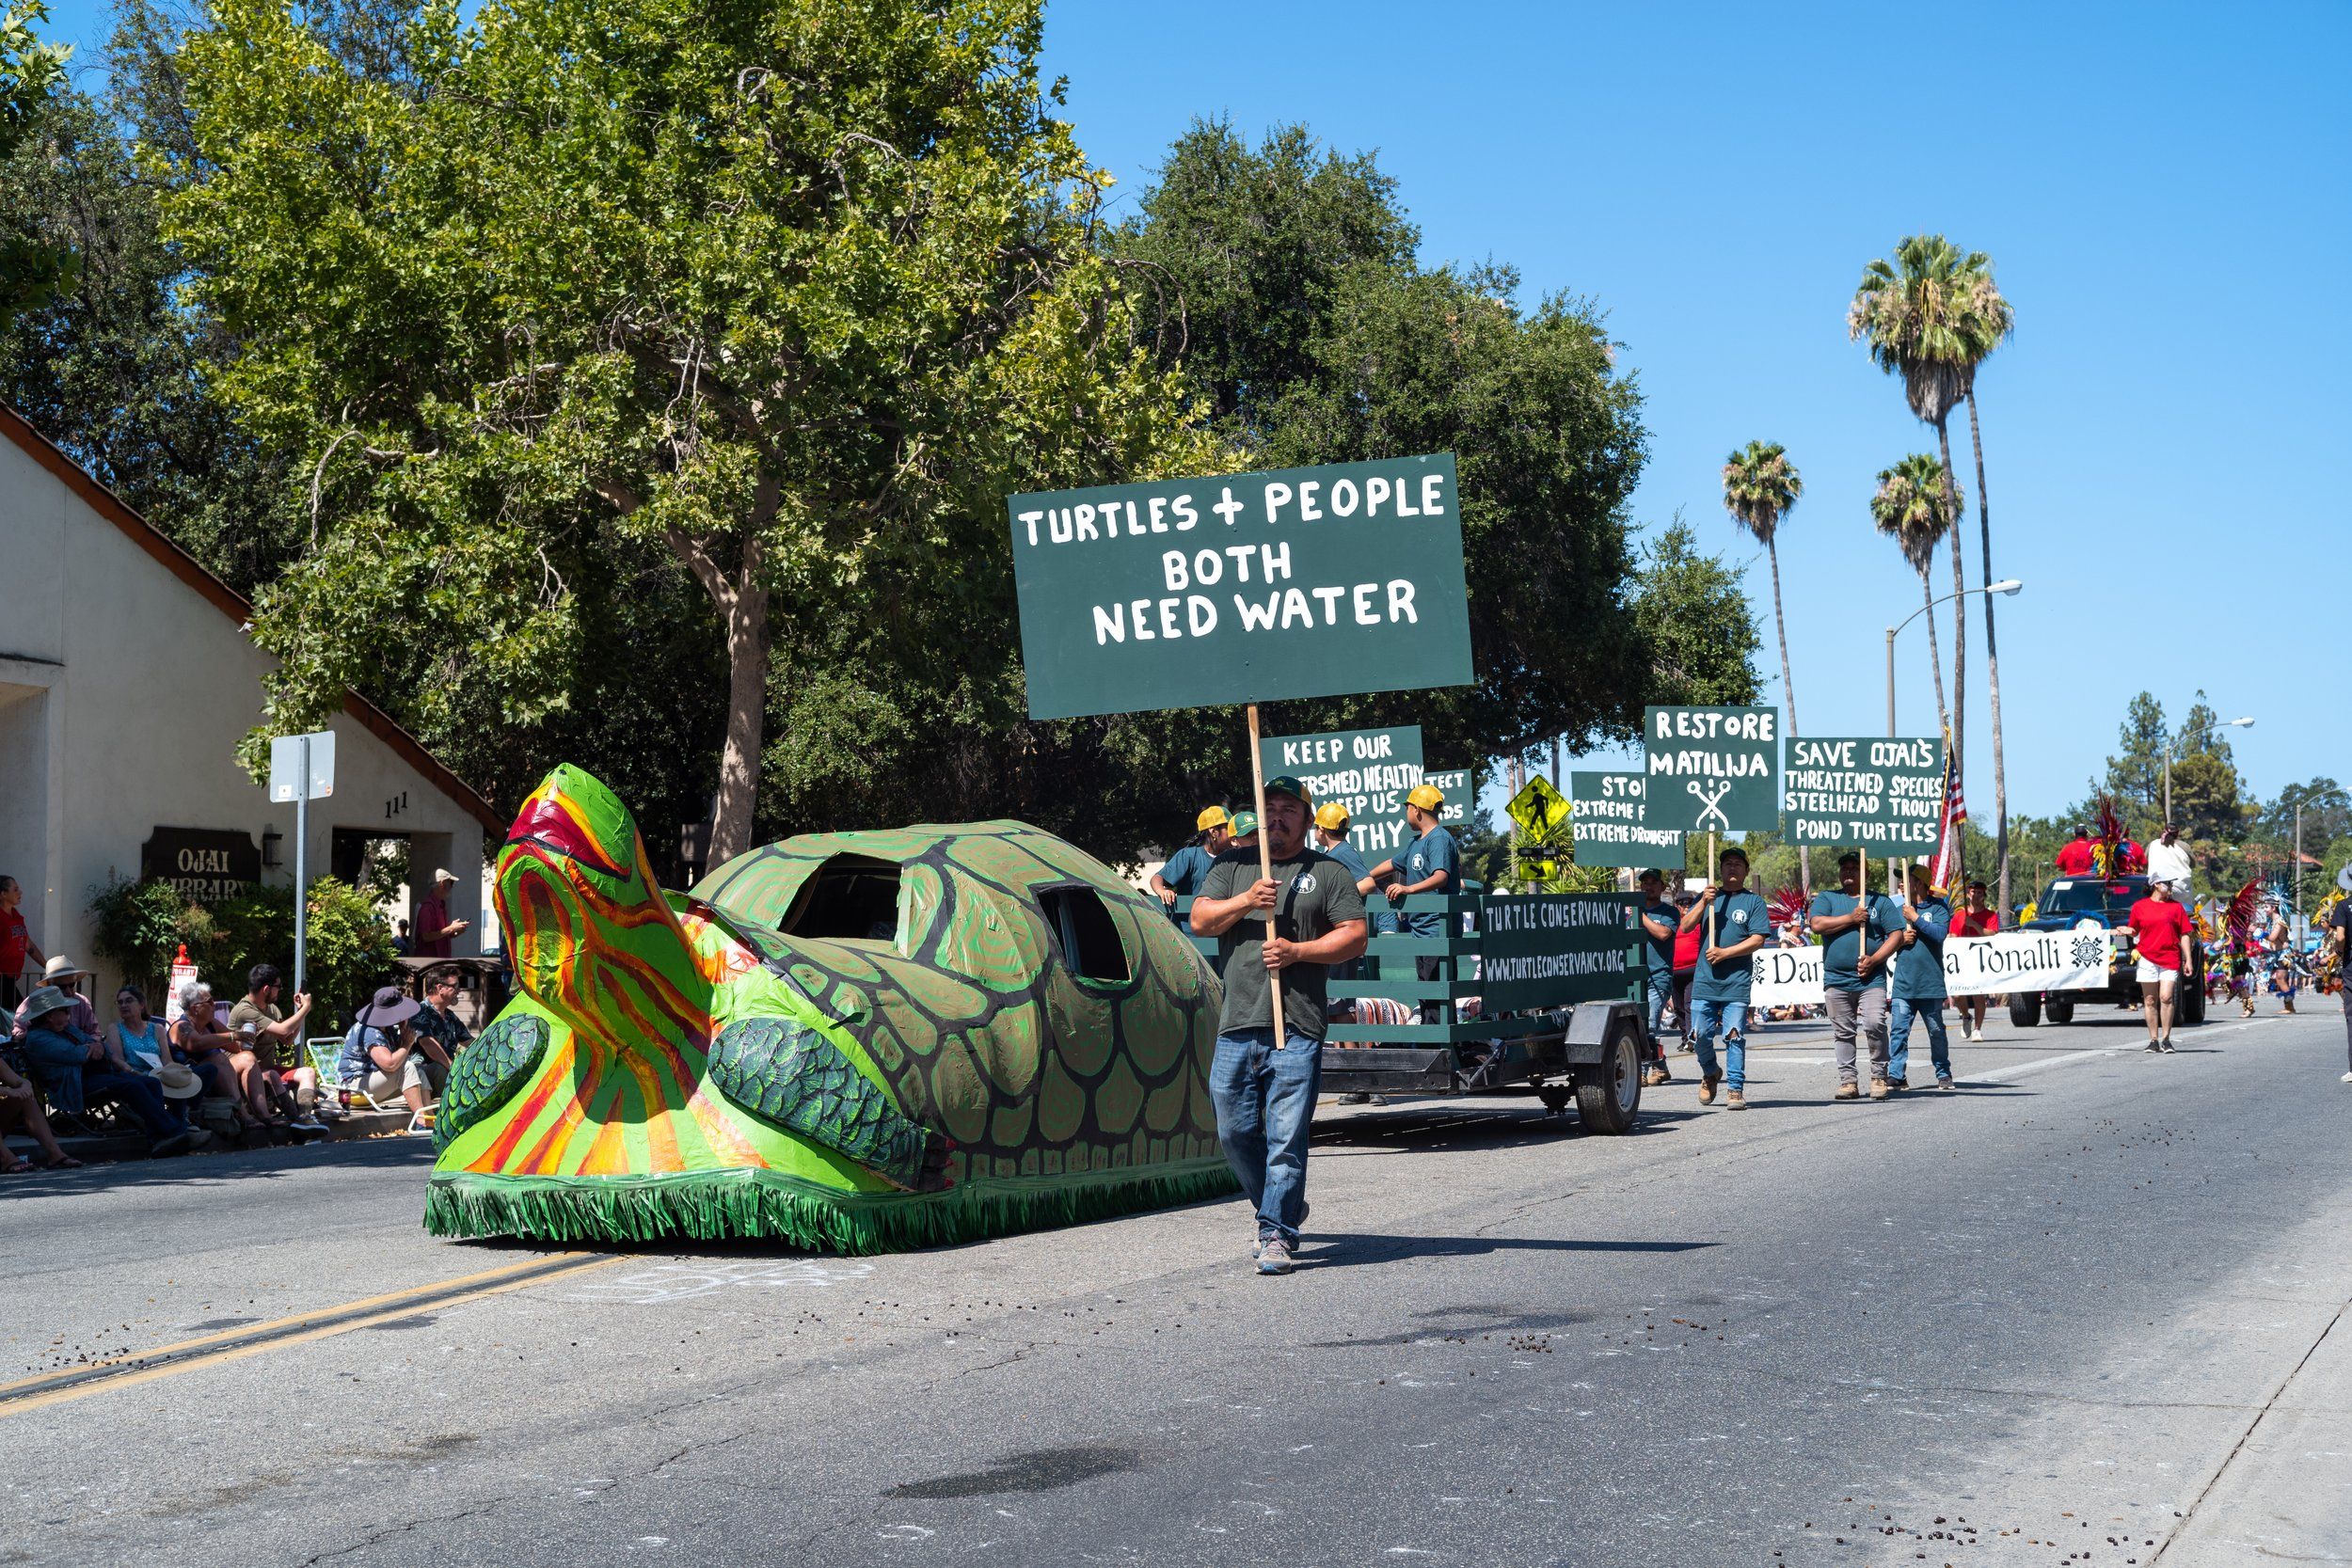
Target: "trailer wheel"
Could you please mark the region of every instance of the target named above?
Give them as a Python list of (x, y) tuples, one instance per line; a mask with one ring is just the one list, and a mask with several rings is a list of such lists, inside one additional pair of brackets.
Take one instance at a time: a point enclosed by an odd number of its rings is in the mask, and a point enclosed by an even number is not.
[(2011, 993), (2009, 1006), (2010, 1022), (2017, 1027), (2033, 1027), (2041, 1022), (2043, 1002), (2040, 993), (2032, 992)]
[(1631, 1131), (1638, 1113), (1643, 1085), (1642, 1033), (1639, 1023), (1629, 1020), (1622, 1022), (1611, 1034), (1598, 1067), (1578, 1074), (1575, 1090), (1580, 1120), (1590, 1132), (1618, 1136)]
[(2046, 1012), (2049, 1022), (2055, 1025), (2064, 1025), (2072, 1022), (2074, 1011), (2074, 1003), (2070, 1000), (2062, 1001), (2053, 998), (2046, 1003)]

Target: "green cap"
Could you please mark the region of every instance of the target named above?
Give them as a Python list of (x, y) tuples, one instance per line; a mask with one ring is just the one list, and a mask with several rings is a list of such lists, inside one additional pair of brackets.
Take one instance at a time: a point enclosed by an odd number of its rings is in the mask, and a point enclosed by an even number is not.
[(1298, 778), (1289, 775), (1279, 775), (1266, 781), (1263, 791), (1268, 795), (1280, 794), (1288, 796), (1311, 808), (1312, 800), (1308, 788)]
[(1258, 818), (1254, 812), (1244, 811), (1235, 815), (1232, 820), (1231, 836), (1235, 839), (1247, 838), (1258, 831)]

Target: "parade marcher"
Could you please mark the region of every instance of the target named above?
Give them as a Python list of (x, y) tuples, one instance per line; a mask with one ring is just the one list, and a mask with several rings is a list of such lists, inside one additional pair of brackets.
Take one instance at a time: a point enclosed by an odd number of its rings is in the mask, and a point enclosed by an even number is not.
[[(2332, 945), (2338, 964), (2337, 973), (2341, 975), (2352, 971), (2352, 897), (2339, 902), (2328, 917), (2328, 940)], [(2340, 1081), (2352, 1085), (2352, 984), (2344, 984), (2338, 992), (2344, 1017), (2347, 1040), (2347, 1070)]]
[(2057, 853), (2056, 867), (2059, 875), (2073, 877), (2091, 876), (2097, 869), (2097, 847), (2091, 839), (2088, 826), (2076, 825), (2073, 830), (2073, 838)]
[(1679, 911), (1665, 898), (1663, 872), (1654, 868), (1641, 871), (1638, 880), (1641, 901), (1638, 913), (1645, 959), (1646, 1013), (1649, 1060), (1645, 1085), (1654, 1086), (1672, 1082), (1661, 1028), (1662, 1011), (1675, 988), (1674, 954), (1680, 920)]
[(1833, 1098), (1839, 1101), (1858, 1100), (1857, 1034), (1867, 1046), (1870, 1069), (1870, 1099), (1883, 1100), (1889, 1096), (1887, 979), (1890, 962), (1899, 949), (1902, 928), (1899, 907), (1884, 895), (1864, 894), (1860, 855), (1849, 852), (1838, 859), (1838, 890), (1817, 893), (1808, 909), (1805, 926), (1824, 942), (1823, 969), (1824, 1000), (1833, 1036), (1839, 1082)]
[(1195, 835), (1148, 879), (1149, 891), (1173, 914), (1178, 898), (1197, 895), (1215, 860), (1225, 851), (1230, 843), (1231, 819), (1223, 807), (1212, 805), (1197, 815)]
[[(1691, 1024), (1691, 991), (1706, 934), (1699, 927), (1686, 925), (1677, 934), (1673, 959), (1673, 1006), (1680, 1037), (1679, 1052), (1687, 1054), (1693, 1051)], [(1683, 915), (1695, 905), (1696, 896), (1686, 889), (1676, 896), (1677, 917), (1679, 926)]]
[(2175, 900), (2185, 907), (2191, 903), (2193, 871), (2188, 846), (2180, 840), (2178, 825), (2166, 823), (2156, 842), (2146, 852), (2147, 870), (2152, 882), (2162, 881), (2170, 884)]
[(1905, 927), (1900, 937), (1901, 949), (1895, 960), (1890, 1010), (1889, 1083), (1893, 1091), (1906, 1090), (1910, 1030), (1916, 1022), (1927, 1033), (1939, 1090), (1955, 1092), (1944, 1011), (1947, 992), (1943, 964), (1943, 947), (1951, 931), (1952, 914), (1948, 902), (1932, 888), (1928, 867), (1915, 863), (1908, 872), (1908, 896), (1899, 912)]
[[(1727, 1109), (1744, 1109), (1745, 1027), (1751, 992), (1750, 957), (1771, 939), (1771, 916), (1762, 897), (1744, 886), (1749, 867), (1745, 850), (1734, 845), (1722, 851), (1718, 882), (1710, 883), (1681, 919), (1683, 930), (1707, 929), (1691, 993), (1692, 1033), (1701, 1073), (1700, 1103), (1712, 1104), (1717, 1084), (1727, 1080)], [(1721, 1073), (1713, 1045), (1719, 1034), (1725, 1043)]]
[(2170, 1038), (2177, 1000), (2177, 989), (2185, 969), (2185, 943), (2198, 940), (2193, 916), (2173, 897), (2170, 882), (2154, 882), (2148, 895), (2134, 904), (2127, 919), (2137, 945), (2137, 971), (2149, 1035), (2148, 1053), (2170, 1053), (2174, 1049)]
[[(1308, 846), (1309, 793), (1297, 779), (1280, 775), (1264, 784), (1265, 831), (1273, 876), (1262, 876), (1256, 859), (1230, 853), (1216, 862), (1190, 913), (1195, 933), (1218, 938), (1226, 980), (1210, 1083), (1223, 1148), (1255, 1211), (1257, 1271), (1267, 1275), (1289, 1274), (1306, 1212), (1305, 1179), (1310, 1126), (1319, 1083), (1328, 968), (1360, 956), (1367, 939), (1362, 895), (1338, 863)], [(1273, 987), (1279, 984), (1283, 1009), (1284, 1036), (1274, 1035)], [(1264, 918), (1272, 912), (1277, 931), (1269, 941)]]
[[(1423, 894), (1451, 895), (1459, 889), (1459, 857), (1453, 837), (1438, 819), (1444, 804), (1443, 792), (1424, 782), (1407, 793), (1406, 814), (1408, 825), (1417, 837), (1405, 853), (1403, 865), (1392, 858), (1373, 870), (1372, 876), (1386, 886), (1386, 896), (1393, 906), (1409, 896)], [(1428, 938), (1447, 936), (1450, 923), (1443, 913), (1422, 912), (1403, 915), (1402, 927), (1412, 936)], [(1416, 958), (1417, 976), (1423, 981), (1437, 980), (1448, 972), (1449, 962), (1442, 955), (1418, 955)], [(1444, 1022), (1451, 1015), (1451, 1004), (1426, 1001), (1422, 1009), (1424, 1022)]]
[(2296, 1013), (2295, 1000), (2301, 977), (2296, 960), (2291, 924), (2283, 908), (2275, 913), (2269, 935), (2272, 961), (2270, 988), (2280, 999), (2283, 1013)]
[[(1337, 801), (1327, 801), (1314, 811), (1313, 847), (1338, 863), (1356, 884), (1359, 895), (1369, 897), (1376, 885), (1360, 855), (1348, 841), (1351, 821), (1345, 806)], [(1327, 979), (1353, 980), (1364, 974), (1365, 958), (1359, 957), (1330, 968)], [(1394, 916), (1384, 911), (1375, 912), (1367, 910), (1370, 935), (1394, 930)], [(1363, 1092), (1350, 1092), (1338, 1097), (1342, 1104), (1387, 1105), (1387, 1097)]]
[[(1991, 907), (1989, 888), (1983, 880), (1972, 880), (1966, 888), (1964, 907), (1955, 916), (1951, 935), (1963, 938), (1990, 936), (2000, 930), (2000, 913)], [(1979, 1043), (1984, 1041), (1984, 1025), (1991, 1001), (1990, 994), (1980, 993), (1955, 999), (1963, 1040)]]

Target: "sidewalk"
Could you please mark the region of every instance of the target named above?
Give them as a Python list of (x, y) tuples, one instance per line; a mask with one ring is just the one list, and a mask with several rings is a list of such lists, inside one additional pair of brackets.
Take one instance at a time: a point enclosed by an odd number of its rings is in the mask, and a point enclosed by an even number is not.
[[(67, 1153), (87, 1164), (145, 1160), (151, 1140), (136, 1134), (59, 1136), (58, 1142)], [(313, 1142), (324, 1143), (365, 1139), (396, 1134), (407, 1126), (410, 1113), (405, 1108), (384, 1111), (356, 1110), (338, 1117), (323, 1117), (328, 1129), (327, 1137)], [(42, 1156), (37, 1143), (19, 1132), (1, 1140), (15, 1156), (38, 1163)], [(239, 1150), (241, 1144), (216, 1136), (211, 1146), (193, 1152), (198, 1156)]]

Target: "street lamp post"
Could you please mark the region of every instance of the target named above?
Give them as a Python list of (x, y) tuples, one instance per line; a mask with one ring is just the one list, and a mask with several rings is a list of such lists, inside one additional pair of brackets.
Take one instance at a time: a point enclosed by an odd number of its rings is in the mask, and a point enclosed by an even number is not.
[[(2181, 736), (2168, 736), (2165, 749), (2163, 783), (2165, 821), (2169, 824), (2172, 819), (2171, 768)], [(2221, 727), (2252, 727), (2256, 721), (2250, 717), (2241, 717), (2225, 722)]]
[(1915, 620), (1940, 605), (1961, 597), (1994, 594), (2013, 596), (2025, 586), (2022, 580), (2011, 578), (1948, 594), (1927, 602), (1899, 624), (1886, 629), (1885, 637), (1887, 736), (1892, 738), (1896, 736), (1895, 648), (1898, 634)]

